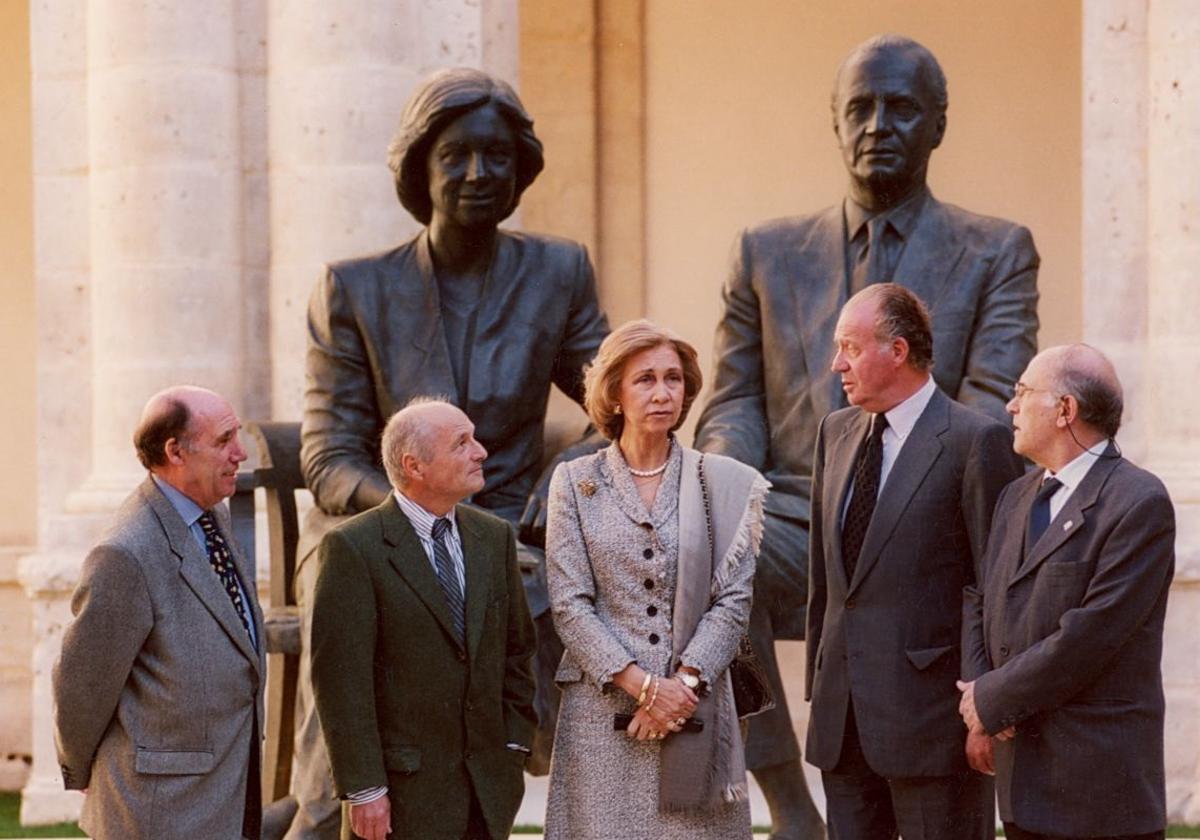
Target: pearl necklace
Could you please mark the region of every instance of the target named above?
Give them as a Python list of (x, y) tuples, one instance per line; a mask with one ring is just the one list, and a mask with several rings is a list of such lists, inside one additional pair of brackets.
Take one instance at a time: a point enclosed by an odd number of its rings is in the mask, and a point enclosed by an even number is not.
[(671, 462), (671, 452), (674, 451), (674, 440), (671, 440), (671, 445), (667, 447), (667, 460), (663, 462), (659, 466), (652, 469), (635, 469), (629, 466), (629, 461), (625, 460), (625, 467), (629, 469), (629, 473), (636, 476), (641, 479), (653, 479), (655, 475), (661, 475), (666, 472), (667, 464)]
[(670, 459), (669, 457), (663, 464), (656, 468), (651, 470), (639, 470), (627, 465), (630, 473), (635, 476), (644, 478), (657, 476), (664, 472), (669, 463)]

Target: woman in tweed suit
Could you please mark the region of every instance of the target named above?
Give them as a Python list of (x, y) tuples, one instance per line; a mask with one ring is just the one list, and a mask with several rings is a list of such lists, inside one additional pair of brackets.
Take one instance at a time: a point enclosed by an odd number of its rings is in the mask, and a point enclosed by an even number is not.
[[(553, 618), (566, 650), (556, 678), (563, 691), (552, 761), (546, 828), (547, 840), (613, 840), (617, 838), (749, 838), (751, 834), (742, 741), (727, 670), (748, 622), (766, 482), (756, 471), (730, 459), (683, 448), (674, 437), (702, 384), (695, 349), (672, 333), (644, 320), (621, 326), (605, 340), (587, 377), (585, 406), (596, 425), (613, 443), (602, 451), (559, 466), (550, 489), (546, 560)], [(633, 716), (623, 731), (614, 729), (617, 714)]]

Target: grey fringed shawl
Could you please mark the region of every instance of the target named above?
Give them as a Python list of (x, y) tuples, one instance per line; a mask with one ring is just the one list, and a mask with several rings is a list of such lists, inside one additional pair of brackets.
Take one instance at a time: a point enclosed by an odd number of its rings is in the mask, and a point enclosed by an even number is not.
[[(684, 448), (679, 496), (679, 554), (673, 613), (673, 630), (676, 654), (685, 650), (699, 623), (740, 563), (755, 563), (763, 528), (763, 501), (770, 485), (757, 471), (730, 458), (710, 454), (702, 457), (712, 516), (712, 543), (710, 548), (708, 523), (699, 475), (701, 453)], [(700, 733), (678, 733), (663, 742), (659, 805), (661, 811), (701, 813), (747, 797), (744, 750), (727, 666), (712, 678), (711, 692), (701, 698), (695, 716), (705, 722)]]

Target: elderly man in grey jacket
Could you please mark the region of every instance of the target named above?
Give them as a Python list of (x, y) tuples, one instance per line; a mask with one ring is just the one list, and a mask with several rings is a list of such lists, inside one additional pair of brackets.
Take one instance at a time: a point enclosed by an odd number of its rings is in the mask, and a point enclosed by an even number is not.
[(53, 675), (58, 752), (65, 787), (86, 791), (81, 824), (92, 838), (113, 840), (259, 837), (261, 816), (259, 770), (264, 660), (259, 609), (252, 570), (232, 538), (228, 514), (221, 502), (235, 491), (237, 468), (247, 455), (238, 441), (239, 421), (227, 401), (209, 390), (182, 387), (161, 392), (148, 402), (135, 435), (137, 454), (151, 474), (125, 501), (109, 531), (87, 556), (71, 608), (76, 618), (64, 633), (62, 653)]

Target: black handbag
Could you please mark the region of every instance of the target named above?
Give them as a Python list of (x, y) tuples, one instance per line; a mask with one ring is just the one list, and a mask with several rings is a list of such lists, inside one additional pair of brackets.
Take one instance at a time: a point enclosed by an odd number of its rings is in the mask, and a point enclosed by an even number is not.
[[(736, 712), (740, 720), (769, 711), (775, 707), (776, 703), (765, 669), (755, 653), (748, 634), (743, 633), (739, 641), (738, 649), (729, 667)], [(707, 531), (710, 553), (715, 551), (713, 536), (711, 505), (704, 468), (704, 456), (702, 453), (699, 460), (699, 478), (705, 509)], [(713, 556), (714, 565), (720, 559)]]

